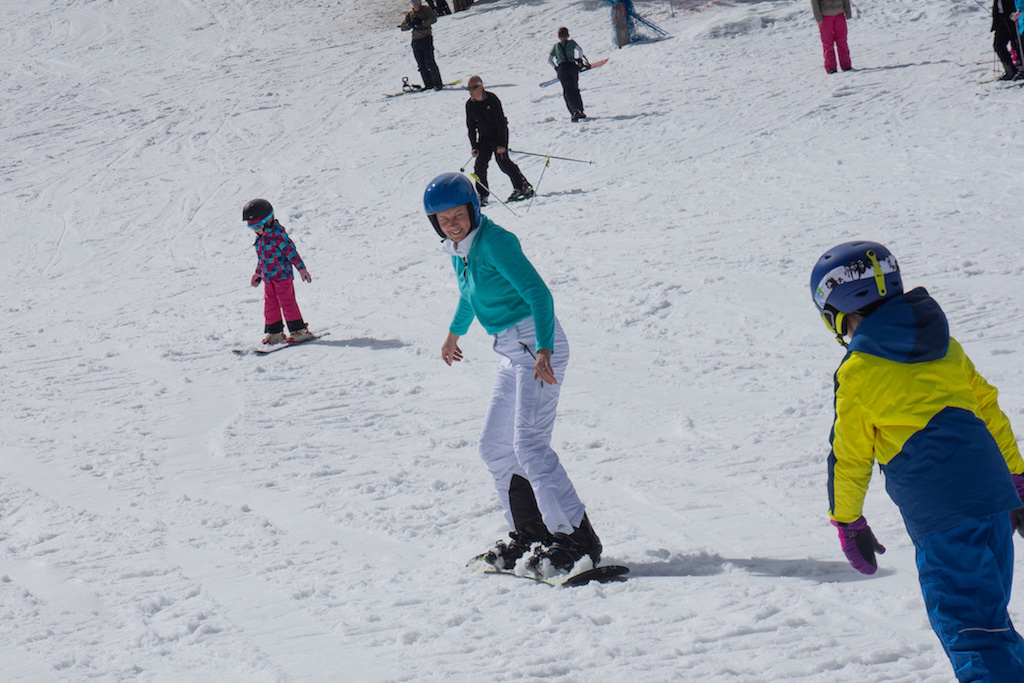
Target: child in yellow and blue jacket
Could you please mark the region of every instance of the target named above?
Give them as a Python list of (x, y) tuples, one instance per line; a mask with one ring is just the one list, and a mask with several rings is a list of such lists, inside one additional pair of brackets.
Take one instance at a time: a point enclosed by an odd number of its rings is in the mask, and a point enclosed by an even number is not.
[(997, 391), (978, 372), (957, 341), (950, 337), (946, 315), (923, 287), (905, 293), (896, 259), (884, 246), (871, 242), (848, 242), (825, 252), (812, 271), (810, 287), (815, 304), (829, 328), (849, 351), (835, 374), (835, 414), (828, 465), (830, 516), (847, 559), (860, 573), (873, 574), (877, 568), (876, 553), (884, 553), (861, 512), (875, 460), (885, 476), (887, 491), (900, 510), (916, 550), (919, 578), (930, 621), (960, 681), (1024, 681), (1024, 642), (1014, 629), (1007, 612), (1012, 580), (1014, 528), (1024, 535), (1024, 465), (1009, 422), (998, 406)]

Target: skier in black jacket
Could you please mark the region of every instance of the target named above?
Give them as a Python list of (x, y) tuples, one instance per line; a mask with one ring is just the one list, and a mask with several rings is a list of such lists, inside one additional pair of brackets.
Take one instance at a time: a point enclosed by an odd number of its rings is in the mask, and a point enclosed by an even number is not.
[(511, 180), (514, 190), (507, 201), (525, 199), (533, 196), (534, 190), (515, 163), (509, 158), (508, 147), (509, 132), (507, 120), (498, 97), (492, 93), (485, 90), (480, 76), (473, 75), (469, 80), (467, 87), (471, 95), (466, 104), (466, 122), (473, 155), (476, 159), (474, 170), (477, 181), (476, 187), (482, 205), (486, 205), (489, 194), (487, 175), (487, 169), (492, 153), (495, 157), (499, 167)]
[(1021, 13), (1016, 8), (1014, 0), (993, 0), (991, 30), (994, 34), (994, 49), (1004, 68), (1004, 74), (999, 80), (1021, 80), (1024, 76), (1024, 68), (1020, 68), (1014, 64), (1011, 53), (1011, 49), (1018, 52), (1018, 58), (1024, 58), (1020, 53), (1021, 44), (1016, 22)]

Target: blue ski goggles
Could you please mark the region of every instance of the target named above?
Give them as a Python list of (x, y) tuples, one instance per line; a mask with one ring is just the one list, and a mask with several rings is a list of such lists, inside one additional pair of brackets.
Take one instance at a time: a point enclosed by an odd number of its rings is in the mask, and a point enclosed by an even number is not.
[(248, 221), (247, 225), (253, 232), (262, 230), (267, 223), (274, 219), (274, 213), (272, 212), (265, 217), (259, 221), (249, 222)]

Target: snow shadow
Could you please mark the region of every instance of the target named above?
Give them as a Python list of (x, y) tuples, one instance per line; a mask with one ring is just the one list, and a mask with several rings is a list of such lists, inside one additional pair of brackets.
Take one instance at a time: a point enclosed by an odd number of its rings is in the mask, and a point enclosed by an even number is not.
[(401, 348), (410, 345), (399, 340), (387, 339), (378, 339), (367, 337), (358, 337), (354, 338), (341, 340), (318, 340), (309, 343), (326, 346), (368, 348), (372, 350), (384, 350)]
[[(757, 557), (740, 559), (724, 558), (718, 554), (698, 553), (688, 555), (670, 554), (664, 550), (648, 552), (654, 556), (666, 559), (644, 563), (623, 562), (630, 567), (630, 576), (663, 577), (692, 577), (717, 575), (735, 568), (741, 569), (752, 575), (771, 577), (808, 579), (820, 583), (828, 583), (858, 581), (868, 578), (856, 572), (844, 561), (827, 561), (811, 559), (782, 559)], [(893, 571), (882, 569), (874, 576), (885, 576)]]
[(616, 121), (639, 119), (655, 116), (662, 116), (667, 114), (667, 112), (662, 112), (646, 112), (634, 114), (624, 114), (609, 116), (592, 116), (588, 115), (586, 121), (597, 121), (601, 120)]
[(589, 193), (591, 191), (577, 188), (577, 189), (566, 190), (553, 192), (546, 192), (541, 196), (546, 197), (566, 196), (573, 195), (580, 195)]
[(936, 61), (930, 61), (917, 63), (901, 64), (885, 66), (858, 68), (854, 69), (854, 72), (861, 72), (884, 71), (899, 69), (903, 69), (912, 67), (927, 66), (952, 63), (954, 60), (940, 60)]

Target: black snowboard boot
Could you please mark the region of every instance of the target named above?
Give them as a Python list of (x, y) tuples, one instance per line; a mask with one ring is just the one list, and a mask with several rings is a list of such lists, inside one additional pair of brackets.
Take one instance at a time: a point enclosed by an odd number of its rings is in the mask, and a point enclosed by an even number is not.
[(585, 556), (589, 556), (596, 567), (601, 558), (602, 546), (585, 513), (579, 527), (570, 534), (558, 533), (553, 534), (550, 544), (538, 550), (528, 561), (530, 568), (536, 571), (540, 570), (541, 562), (545, 559), (550, 561), (554, 569), (561, 571), (570, 571), (577, 562)]
[(481, 556), (484, 561), (498, 569), (505, 570), (511, 570), (519, 559), (531, 550), (533, 544), (539, 542), (543, 544), (551, 543), (551, 537), (546, 527), (540, 522), (526, 525), (521, 529), (510, 531), (510, 540), (498, 540), (494, 547)]

